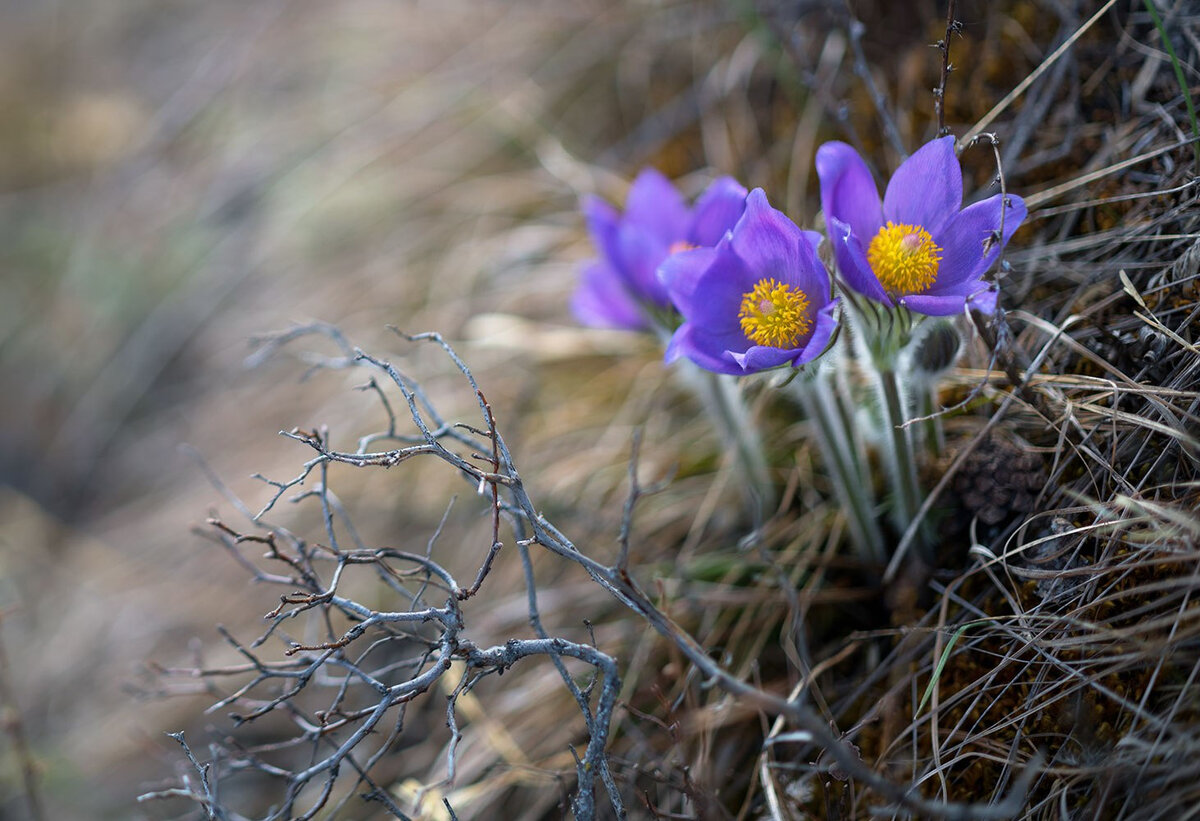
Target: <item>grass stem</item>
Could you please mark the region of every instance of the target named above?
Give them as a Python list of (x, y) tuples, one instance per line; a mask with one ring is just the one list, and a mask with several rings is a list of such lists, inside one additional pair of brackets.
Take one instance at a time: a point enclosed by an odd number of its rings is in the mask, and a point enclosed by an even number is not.
[(1170, 59), (1185, 102), (1189, 117), (1193, 136), (1196, 140), (1192, 144), (1197, 173), (1200, 173), (1200, 126), (1191, 93), (1184, 74), (1182, 66), (1176, 54), (1163, 22), (1152, 0), (1144, 0), (1144, 4), (1154, 23), (1159, 33), (1165, 49)]

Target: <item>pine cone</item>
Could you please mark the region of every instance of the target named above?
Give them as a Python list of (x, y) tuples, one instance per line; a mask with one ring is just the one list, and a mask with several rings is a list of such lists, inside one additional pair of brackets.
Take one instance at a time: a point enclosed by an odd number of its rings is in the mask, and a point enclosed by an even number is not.
[(996, 526), (1017, 516), (1030, 513), (1034, 508), (1035, 500), (1046, 479), (1041, 456), (1030, 448), (1005, 439), (989, 436), (979, 443), (969, 455), (954, 480), (954, 489), (963, 508), (985, 525)]

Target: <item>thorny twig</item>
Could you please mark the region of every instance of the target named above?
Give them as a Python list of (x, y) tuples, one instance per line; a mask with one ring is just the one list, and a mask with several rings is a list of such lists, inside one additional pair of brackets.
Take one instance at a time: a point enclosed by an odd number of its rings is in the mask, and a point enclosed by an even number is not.
[[(482, 591), (501, 546), (500, 525), (521, 503), (503, 499), (518, 480), (499, 437), (490, 405), (463, 362), (436, 334), (407, 338), (438, 343), (471, 384), (483, 417), (483, 426), (455, 425), (443, 420), (418, 384), (387, 362), (354, 349), (332, 326), (314, 324), (266, 340), (267, 350), (306, 334), (324, 335), (340, 349), (340, 357), (305, 357), (322, 368), (368, 367), (398, 388), (418, 433), (402, 436), (384, 390), (373, 376), (366, 386), (380, 398), (388, 418), (388, 431), (360, 438), (354, 453), (334, 449), (328, 429), (282, 433), (315, 452), (294, 478), (282, 482), (259, 477), (275, 490), (257, 514), (234, 502), (255, 528), (246, 533), (215, 517), (209, 519), (210, 534), (260, 581), (292, 588), (267, 615), (268, 629), (247, 646), (221, 627), (222, 637), (248, 663), (212, 669), (165, 670), (161, 672), (241, 682), (219, 697), (209, 713), (232, 707), (235, 727), (272, 714), (285, 714), (294, 726), (292, 739), (247, 750), (225, 743), (221, 755), (202, 765), (186, 750), (202, 779), (185, 777), (178, 788), (147, 793), (142, 800), (189, 796), (215, 818), (236, 817), (215, 798), (217, 785), (234, 773), (252, 771), (281, 781), (282, 797), (265, 818), (312, 818), (345, 790), (338, 777), (351, 771), (369, 796), (400, 818), (404, 815), (372, 771), (400, 735), (405, 708), (446, 676), (455, 660), (465, 665), (465, 672), (448, 699), (447, 786), (453, 783), (457, 756), (456, 702), (484, 678), (533, 657), (550, 657), (579, 703), (590, 741), (579, 760), (575, 816), (596, 817), (595, 779), (599, 776), (619, 817), (625, 816), (621, 799), (604, 753), (620, 684), (616, 661), (593, 646), (549, 635), (541, 625), (531, 584), (529, 607), (537, 638), (513, 639), (497, 647), (480, 647), (468, 637), (461, 603)], [(389, 468), (419, 456), (439, 458), (468, 478), (491, 511), (491, 540), (470, 586), (461, 586), (434, 552), (446, 518), (421, 552), (364, 544), (329, 485), (330, 464)], [(320, 506), (324, 543), (309, 542), (265, 520), (287, 493), (316, 476), (317, 485), (290, 498), (294, 504), (313, 498)], [(400, 597), (400, 609), (370, 607), (340, 592), (349, 576), (368, 567)], [(313, 614), (322, 635), (301, 641), (281, 635), (282, 625)], [(591, 687), (580, 691), (562, 659), (575, 658), (595, 670)], [(259, 650), (275, 635), (284, 640), (284, 663), (267, 659)], [(247, 546), (265, 547), (264, 561), (282, 566), (282, 572), (266, 571), (242, 552)], [(289, 748), (303, 754), (284, 765), (263, 757)], [(380, 736), (378, 729), (389, 714), (395, 716), (394, 728)], [(397, 443), (393, 449), (367, 450), (383, 443)]]
[(944, 38), (936, 43), (935, 47), (939, 49), (942, 56), (939, 83), (934, 90), (934, 101), (937, 124), (937, 137), (944, 136), (950, 132), (945, 123), (945, 96), (948, 78), (953, 68), (949, 59), (951, 38), (953, 34), (960, 34), (962, 30), (962, 23), (955, 19), (955, 0), (947, 0), (946, 26)]

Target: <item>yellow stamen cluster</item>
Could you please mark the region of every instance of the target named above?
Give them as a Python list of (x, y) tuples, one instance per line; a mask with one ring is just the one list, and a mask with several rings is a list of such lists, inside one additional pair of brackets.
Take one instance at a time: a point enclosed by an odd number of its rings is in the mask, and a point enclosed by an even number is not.
[(892, 295), (921, 294), (935, 282), (938, 271), (942, 250), (923, 227), (904, 224), (898, 225), (889, 221), (872, 240), (867, 252), (868, 261), (875, 275), (885, 290)]
[(700, 246), (681, 240), (673, 243), (669, 246), (668, 254), (673, 254), (698, 248)]
[(751, 291), (746, 292), (743, 296), (738, 316), (742, 330), (751, 341), (758, 345), (787, 349), (796, 347), (801, 339), (809, 332), (812, 322), (808, 314), (809, 300), (801, 289), (770, 279), (759, 280)]

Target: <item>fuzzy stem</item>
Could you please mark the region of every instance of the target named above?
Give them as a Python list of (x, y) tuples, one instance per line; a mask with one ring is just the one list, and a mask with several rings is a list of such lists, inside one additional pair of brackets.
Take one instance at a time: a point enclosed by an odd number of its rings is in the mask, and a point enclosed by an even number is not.
[(900, 531), (904, 532), (912, 522), (920, 505), (921, 497), (911, 441), (907, 429), (902, 427), (906, 420), (904, 405), (894, 368), (878, 368), (876, 372), (884, 406), (885, 416), (884, 422), (887, 432), (884, 441), (887, 453), (887, 463), (892, 480), (897, 492), (896, 523)]
[(940, 458), (943, 452), (945, 443), (944, 434), (939, 417), (935, 415), (938, 411), (936, 399), (937, 393), (936, 385), (917, 382), (917, 415), (924, 420), (919, 424), (923, 433), (924, 445), (930, 457), (935, 460)]
[(863, 437), (858, 435), (854, 415), (848, 404), (852, 396), (852, 389), (845, 377), (846, 370), (845, 366), (846, 358), (842, 353), (841, 362), (837, 367), (837, 376), (833, 382), (825, 384), (824, 393), (834, 412), (836, 421), (840, 425), (840, 430), (846, 433), (847, 445), (846, 451), (847, 462), (859, 476), (864, 477), (864, 485), (871, 494), (872, 501), (871, 483), (865, 480), (867, 476), (866, 457), (863, 444)]
[(771, 479), (761, 438), (751, 419), (734, 378), (701, 370), (697, 367), (688, 367), (688, 381), (703, 402), (710, 419), (716, 427), (724, 442), (734, 448), (737, 466), (742, 480), (739, 484), (749, 511), (758, 523), (770, 513), (776, 503), (776, 493)]
[(885, 545), (875, 514), (870, 482), (864, 473), (843, 415), (827, 383), (819, 378), (811, 380), (797, 379), (795, 383), (795, 393), (807, 417), (817, 429), (815, 438), (823, 461), (831, 476), (838, 502), (846, 513), (851, 538), (860, 557), (868, 562), (883, 563), (886, 559)]
[[(724, 444), (733, 446), (741, 481), (738, 483), (747, 511), (752, 517), (756, 527), (772, 513), (777, 500), (775, 488), (771, 478), (762, 440), (745, 405), (735, 377), (714, 373), (682, 359), (678, 366), (685, 384), (702, 403), (710, 421), (714, 424)], [(664, 347), (668, 346), (673, 330), (671, 322), (656, 319), (651, 323), (656, 335)]]

